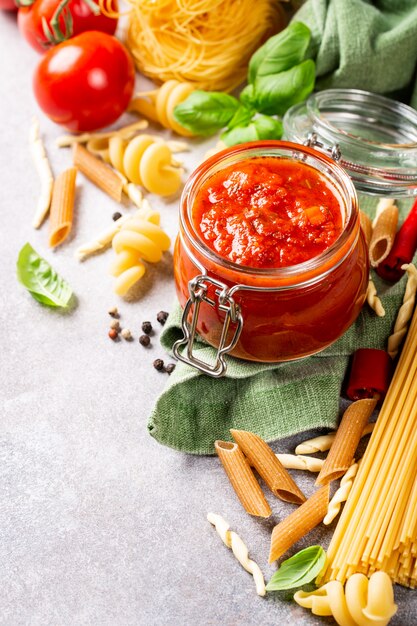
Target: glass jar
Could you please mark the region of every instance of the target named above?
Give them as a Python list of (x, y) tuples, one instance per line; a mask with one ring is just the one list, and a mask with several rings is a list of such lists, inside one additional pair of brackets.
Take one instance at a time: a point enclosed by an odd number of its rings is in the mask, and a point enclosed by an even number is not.
[[(367, 250), (360, 225), (357, 197), (353, 184), (346, 172), (329, 156), (310, 147), (279, 141), (261, 141), (230, 148), (213, 156), (198, 167), (188, 180), (181, 199), (180, 218), (180, 231), (175, 245), (174, 260), (176, 289), (183, 312), (182, 325), (184, 337), (174, 345), (174, 352), (179, 359), (212, 376), (221, 376), (226, 370), (225, 354), (248, 360), (275, 363), (297, 359), (317, 353), (338, 339), (358, 316), (365, 299), (369, 272)], [(340, 200), (343, 229), (336, 241), (319, 255), (304, 262), (289, 267), (256, 269), (236, 264), (223, 258), (205, 244), (193, 223), (192, 214), (194, 201), (199, 188), (208, 178), (221, 169), (248, 159), (264, 156), (302, 161), (320, 172), (335, 191)], [(196, 357), (193, 350), (196, 334), (218, 350), (213, 363), (205, 363)]]
[(284, 135), (286, 139), (302, 144), (307, 141), (325, 149), (334, 145), (338, 145), (340, 157), (339, 163), (347, 172), (353, 181), (358, 192), (379, 196), (405, 197), (417, 195), (417, 111), (406, 105), (379, 95), (361, 90), (347, 89), (330, 89), (310, 95), (306, 102), (293, 106), (284, 116)]

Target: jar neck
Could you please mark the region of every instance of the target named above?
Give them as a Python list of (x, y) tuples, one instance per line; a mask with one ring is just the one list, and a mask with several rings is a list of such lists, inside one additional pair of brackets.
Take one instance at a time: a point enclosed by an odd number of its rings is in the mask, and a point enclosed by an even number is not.
[[(182, 243), (200, 274), (204, 268), (207, 273), (214, 273), (230, 283), (276, 289), (284, 289), (313, 284), (338, 267), (354, 248), (359, 236), (360, 226), (357, 196), (352, 183), (344, 170), (328, 156), (308, 147), (289, 142), (273, 141), (264, 141), (245, 144), (217, 153), (198, 167), (187, 181), (181, 200), (180, 213), (180, 235)], [(254, 268), (236, 264), (222, 257), (206, 245), (192, 220), (192, 212), (196, 194), (201, 185), (216, 172), (224, 168), (248, 159), (263, 156), (283, 158), (305, 163), (320, 171), (335, 191), (340, 200), (343, 223), (343, 231), (335, 242), (322, 253), (298, 265), (276, 268)]]

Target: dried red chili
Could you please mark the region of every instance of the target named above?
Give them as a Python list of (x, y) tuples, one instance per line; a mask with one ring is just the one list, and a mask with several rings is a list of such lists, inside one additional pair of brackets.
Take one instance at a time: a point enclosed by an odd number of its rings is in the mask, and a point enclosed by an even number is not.
[(358, 349), (353, 356), (352, 365), (346, 392), (349, 399), (354, 400), (379, 397), (380, 401), (384, 398), (388, 390), (391, 380), (393, 372), (393, 362), (387, 351), (376, 349)]

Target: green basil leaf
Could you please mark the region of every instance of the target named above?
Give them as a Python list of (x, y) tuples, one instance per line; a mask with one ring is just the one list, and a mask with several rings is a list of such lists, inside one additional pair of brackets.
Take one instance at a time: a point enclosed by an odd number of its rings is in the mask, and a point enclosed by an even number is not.
[(251, 109), (241, 105), (236, 111), (233, 117), (228, 124), (228, 130), (232, 129), (239, 126), (247, 126), (251, 120), (255, 112)]
[(196, 90), (190, 94), (186, 100), (175, 107), (174, 112), (174, 117), (178, 123), (195, 134), (206, 136), (213, 134), (228, 124), (235, 114), (240, 105), (237, 99), (227, 94), (219, 92), (207, 92), (200, 90)]
[(317, 577), (324, 567), (326, 560), (326, 554), (324, 550), (321, 546), (312, 546), (299, 552), (292, 557), (284, 561), (272, 577), (266, 587), (267, 591), (277, 591), (296, 588), (308, 583)]
[(58, 275), (45, 259), (39, 256), (29, 243), (26, 243), (20, 251), (17, 262), (17, 275), (19, 280), (29, 291), (35, 299), (45, 305), (53, 307), (67, 307), (72, 296), (72, 290), (66, 281)]
[(242, 90), (239, 97), (242, 104), (246, 107), (250, 109), (254, 108), (255, 95), (254, 94), (254, 87), (251, 83)]
[(301, 63), (305, 58), (309, 46), (311, 35), (310, 29), (301, 22), (292, 22), (290, 25), (278, 34), (272, 37), (253, 54), (249, 63), (248, 82), (253, 84), (257, 78), (275, 74), (285, 71)]
[(221, 135), (222, 141), (228, 146), (259, 140), (272, 139), (279, 139), (282, 137), (283, 127), (281, 121), (265, 115), (258, 114), (248, 126), (241, 126), (228, 130)]
[(256, 80), (254, 88), (255, 90), (255, 104), (258, 111), (264, 113), (271, 115), (278, 115), (282, 116), (290, 107), (299, 102), (304, 101), (314, 88), (315, 76), (315, 63), (311, 60), (307, 60), (288, 70), (272, 76), (262, 77)]

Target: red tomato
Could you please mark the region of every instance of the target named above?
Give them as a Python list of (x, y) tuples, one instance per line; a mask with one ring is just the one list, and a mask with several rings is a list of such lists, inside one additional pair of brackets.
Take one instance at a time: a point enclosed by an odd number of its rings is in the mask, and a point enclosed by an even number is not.
[(17, 11), (18, 8), (14, 1), (15, 0), (0, 0), (0, 10), (9, 11)]
[[(29, 6), (23, 6), (19, 8), (18, 17), (18, 25), (21, 33), (32, 47), (39, 52), (43, 52), (47, 49), (71, 37), (86, 31), (93, 30), (105, 32), (111, 35), (115, 32), (118, 20), (101, 14), (95, 15), (86, 0), (69, 0), (66, 8), (59, 16), (57, 32), (54, 33), (51, 21), (62, 0), (36, 0)], [(44, 18), (51, 32), (53, 41), (48, 39), (44, 26)], [(117, 0), (113, 0), (113, 10), (118, 11)], [(91, 4), (98, 6), (95, 2), (91, 0)], [(72, 20), (72, 26), (67, 20)], [(0, 0), (1, 3), (7, 0)]]
[(49, 50), (41, 60), (34, 73), (33, 82), (34, 93), (40, 107), (49, 118), (73, 131), (89, 131), (104, 127), (114, 122), (126, 109), (133, 93), (135, 76), (134, 64), (126, 48), (114, 37), (104, 33), (95, 31), (87, 31)]

